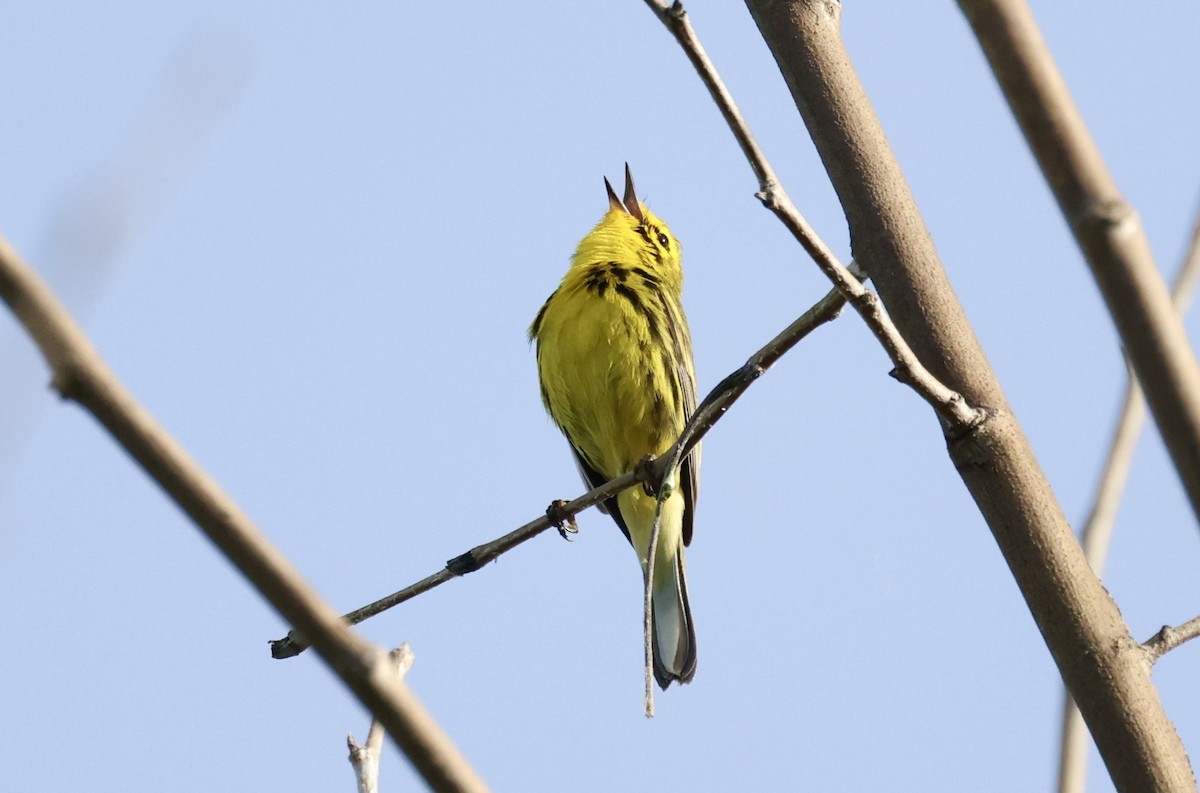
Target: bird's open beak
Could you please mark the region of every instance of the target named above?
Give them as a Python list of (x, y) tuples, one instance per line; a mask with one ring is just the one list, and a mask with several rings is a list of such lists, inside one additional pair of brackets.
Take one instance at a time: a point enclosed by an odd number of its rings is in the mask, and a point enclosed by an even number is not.
[(642, 210), (637, 198), (634, 184), (628, 163), (625, 165), (625, 189), (623, 201), (618, 199), (613, 187), (605, 176), (604, 180), (611, 209), (620, 209), (628, 213), (640, 222), (643, 220)]

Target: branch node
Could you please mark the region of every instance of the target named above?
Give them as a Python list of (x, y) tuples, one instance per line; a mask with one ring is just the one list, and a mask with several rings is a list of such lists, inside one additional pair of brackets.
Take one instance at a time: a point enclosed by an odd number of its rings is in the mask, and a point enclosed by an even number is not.
[(1152, 637), (1140, 646), (1145, 653), (1151, 665), (1168, 652), (1191, 640), (1200, 636), (1200, 615), (1177, 627), (1165, 625)]
[(1074, 226), (1080, 229), (1097, 228), (1101, 229), (1110, 228), (1118, 228), (1126, 225), (1138, 223), (1138, 213), (1131, 204), (1119, 197), (1109, 197), (1099, 200), (1089, 202), (1082, 206), (1074, 219)]
[(963, 395), (956, 391), (951, 391), (941, 417), (944, 423), (944, 434), (947, 440), (955, 441), (970, 435), (980, 428), (991, 419), (993, 412), (985, 408), (971, 406)]
[(446, 570), (452, 575), (456, 577), (460, 577), (478, 570), (482, 568), (482, 563), (477, 559), (472, 550), (451, 559), (446, 564)]
[(972, 409), (973, 415), (971, 421), (947, 423), (944, 427), (944, 435), (951, 460), (959, 471), (985, 463), (990, 458), (991, 452), (987, 447), (990, 441), (984, 438), (985, 430), (995, 417), (999, 415), (999, 411), (991, 408), (980, 407)]
[(61, 356), (54, 367), (53, 373), (49, 387), (64, 401), (78, 401), (78, 395), (84, 391), (81, 382), (81, 369), (75, 356), (68, 353)]
[(278, 660), (294, 657), (298, 655), (309, 646), (308, 641), (297, 630), (292, 629), (284, 639), (270, 641), (271, 653), (272, 658)]
[(781, 196), (781, 189), (778, 182), (772, 178), (766, 178), (761, 182), (759, 190), (754, 195), (767, 209), (775, 213), (779, 213), (782, 209), (784, 205), (784, 200)]
[[(875, 292), (869, 289), (865, 289), (859, 294), (852, 297), (853, 302), (861, 307), (862, 311), (877, 316), (881, 313), (881, 304), (879, 299)], [(901, 380), (901, 382), (909, 383), (909, 380)]]

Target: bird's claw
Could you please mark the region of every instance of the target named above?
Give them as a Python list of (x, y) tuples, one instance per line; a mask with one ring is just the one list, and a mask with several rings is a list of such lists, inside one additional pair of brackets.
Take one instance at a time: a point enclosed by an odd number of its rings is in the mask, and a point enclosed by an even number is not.
[(633, 471), (641, 480), (643, 492), (648, 496), (652, 497), (656, 497), (655, 476), (654, 463), (656, 459), (654, 455), (647, 455), (635, 465)]
[(648, 455), (635, 465), (634, 471), (642, 481), (642, 487), (645, 494), (653, 498), (658, 498), (661, 492), (663, 498), (669, 497), (674, 487), (674, 474), (667, 475), (659, 479), (656, 463), (658, 458), (653, 455)]
[(565, 508), (568, 502), (560, 499), (551, 503), (546, 511), (547, 517), (563, 539), (572, 542), (570, 535), (577, 534), (579, 530), (572, 513), (567, 512)]

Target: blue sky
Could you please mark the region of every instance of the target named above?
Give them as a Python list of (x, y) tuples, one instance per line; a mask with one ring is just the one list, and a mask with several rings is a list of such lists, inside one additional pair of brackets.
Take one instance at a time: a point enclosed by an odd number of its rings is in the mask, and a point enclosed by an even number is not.
[[(0, 230), (66, 297), (117, 374), (340, 610), (349, 610), (432, 573), (450, 558), (582, 492), (566, 446), (542, 411), (525, 328), (606, 206), (601, 178), (631, 163), (641, 193), (682, 242), (700, 389), (706, 391), (828, 289), (820, 274), (754, 197), (754, 178), (682, 53), (640, 1), (615, 3), (433, 4), (29, 3), (9, 9), (0, 61)], [(656, 719), (641, 716), (640, 577), (633, 553), (607, 517), (589, 511), (573, 545), (551, 534), (361, 627), (375, 643), (413, 645), (412, 687), (495, 790), (1048, 790), (1054, 776), (1060, 694), (1057, 673), (989, 533), (948, 460), (932, 412), (888, 376), (889, 362), (856, 316), (848, 315), (810, 337), (766, 375), (705, 440), (703, 487), (687, 566), (700, 655), (694, 684), (658, 695)], [(288, 628), (85, 413), (50, 396), (45, 370), (9, 314), (0, 312), (0, 786), (89, 790), (159, 789), (353, 790), (343, 736), (366, 734), (367, 715), (313, 655), (272, 662), (266, 644)], [(954, 3), (848, 4), (843, 22), (848, 47), (932, 231), (953, 284), (1069, 517), (1085, 516), (1125, 376), (1115, 336), (1092, 281)], [(1034, 8), (1074, 95), (1125, 195), (1139, 210), (1161, 268), (1174, 273), (1200, 196), (1198, 6), (1176, 1), (1133, 15), (1125, 4), (1039, 4)], [(1157, 437), (1142, 442), (1105, 581), (1139, 639), (1200, 613), (1197, 526)], [(693, 1), (692, 21), (802, 213), (838, 252), (848, 257), (844, 218), (777, 70), (743, 6)], [(1186, 744), (1200, 748), (1200, 646), (1184, 646), (1161, 661), (1154, 677)], [(389, 744), (383, 789), (414, 789), (415, 777)], [(1111, 789), (1094, 757), (1092, 790)]]

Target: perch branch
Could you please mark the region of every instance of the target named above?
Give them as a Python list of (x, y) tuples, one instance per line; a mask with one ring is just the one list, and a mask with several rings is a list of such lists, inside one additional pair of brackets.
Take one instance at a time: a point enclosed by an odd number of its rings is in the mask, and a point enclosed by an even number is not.
[[(769, 367), (816, 328), (837, 318), (846, 302), (837, 290), (832, 290), (749, 358), (745, 364), (725, 378), (708, 394), (688, 421), (675, 445), (651, 466), (645, 466), (622, 475), (569, 502), (557, 502), (546, 514), (492, 541), (479, 545), (447, 562), (443, 569), (405, 588), (345, 615), (343, 619), (351, 625), (361, 622), (453, 579), (478, 570), (507, 551), (641, 481), (652, 480), (657, 488), (667, 470), (665, 463), (682, 448), (675, 461), (691, 450), (737, 400)], [(272, 657), (278, 659), (293, 657), (307, 649), (308, 643), (301, 630), (293, 629), (286, 637), (271, 642)], [(851, 267), (854, 274), (863, 275), (852, 261)]]

